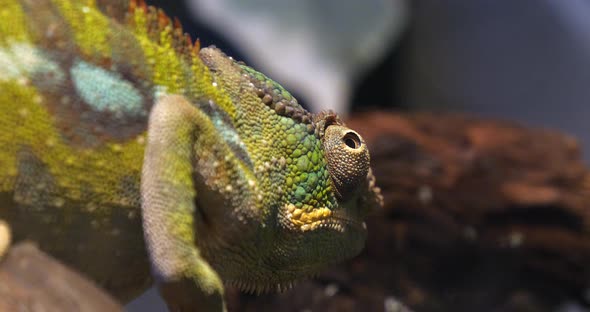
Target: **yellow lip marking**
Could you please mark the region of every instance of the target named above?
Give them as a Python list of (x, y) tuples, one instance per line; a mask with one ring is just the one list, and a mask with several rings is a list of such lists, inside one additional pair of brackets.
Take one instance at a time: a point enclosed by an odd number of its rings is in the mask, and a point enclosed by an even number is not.
[(322, 222), (324, 220), (332, 216), (332, 211), (325, 207), (313, 209), (309, 211), (305, 211), (302, 209), (297, 208), (292, 204), (287, 204), (285, 208), (287, 212), (287, 216), (291, 221), (295, 225), (299, 227), (303, 231), (313, 230), (318, 227)]

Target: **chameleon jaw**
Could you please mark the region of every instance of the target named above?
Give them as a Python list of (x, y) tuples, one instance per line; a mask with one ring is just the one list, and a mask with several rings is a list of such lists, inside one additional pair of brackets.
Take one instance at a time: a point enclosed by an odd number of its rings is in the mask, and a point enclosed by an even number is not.
[[(302, 232), (307, 232), (322, 228), (334, 230), (340, 232), (344, 232), (347, 225), (352, 226), (359, 226), (358, 222), (333, 211), (326, 207), (317, 208), (307, 211), (297, 208), (294, 204), (290, 203), (285, 205), (284, 209), (286, 218), (294, 228)], [(365, 229), (364, 221), (362, 225)]]
[(246, 293), (259, 295), (263, 294), (276, 292), (277, 293), (281, 293), (288, 290), (292, 289), (297, 282), (297, 280), (280, 282), (274, 283), (261, 283), (245, 281), (237, 280), (230, 280), (225, 283), (237, 288), (241, 291)]

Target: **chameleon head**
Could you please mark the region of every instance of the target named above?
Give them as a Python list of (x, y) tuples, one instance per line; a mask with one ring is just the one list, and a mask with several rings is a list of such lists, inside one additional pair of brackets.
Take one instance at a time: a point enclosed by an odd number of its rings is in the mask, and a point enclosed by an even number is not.
[(244, 245), (244, 250), (256, 249), (256, 260), (241, 263), (256, 265), (250, 269), (242, 269), (225, 275), (229, 281), (244, 289), (262, 291), (273, 289), (283, 289), (299, 278), (311, 275), (328, 265), (356, 255), (363, 248), (366, 238), (366, 228), (363, 221), (368, 210), (381, 204), (381, 196), (369, 167), (369, 153), (361, 135), (345, 126), (334, 112), (324, 112), (314, 115), (306, 111), (288, 91), (274, 81), (244, 64), (233, 61), (214, 48), (202, 49), (200, 56), (211, 72), (217, 84), (230, 91), (232, 101), (240, 111), (240, 119), (235, 128), (243, 145), (248, 151), (242, 159), (251, 159), (255, 183), (251, 183), (253, 198), (257, 200), (261, 219), (256, 221), (260, 226), (250, 239), (244, 239), (246, 231), (237, 231), (236, 245)]
[(314, 119), (315, 135), (321, 140), (320, 151), (324, 159), (326, 174), (322, 175), (327, 183), (323, 190), (311, 196), (306, 196), (304, 201), (286, 202), (279, 213), (279, 220), (286, 233), (284, 239), (289, 241), (281, 251), (288, 256), (290, 263), (296, 264), (289, 269), (296, 271), (318, 270), (328, 264), (354, 256), (363, 248), (366, 237), (366, 226), (363, 219), (370, 209), (381, 204), (380, 190), (374, 184), (374, 179), (369, 167), (370, 157), (365, 142), (358, 133), (344, 125), (333, 112), (319, 113)]
[[(330, 183), (326, 190), (333, 193), (340, 207), (320, 207), (301, 204), (287, 203), (284, 208), (285, 212), (283, 220), (287, 228), (304, 233), (323, 228), (339, 232), (345, 231), (349, 226), (354, 228), (361, 227), (361, 233), (366, 230), (362, 219), (366, 210), (364, 206), (350, 205), (358, 194), (358, 190), (363, 184), (369, 173), (369, 153), (361, 136), (353, 130), (339, 124), (326, 124), (322, 136), (322, 145), (326, 161)], [(307, 209), (297, 207), (297, 205), (306, 206)]]

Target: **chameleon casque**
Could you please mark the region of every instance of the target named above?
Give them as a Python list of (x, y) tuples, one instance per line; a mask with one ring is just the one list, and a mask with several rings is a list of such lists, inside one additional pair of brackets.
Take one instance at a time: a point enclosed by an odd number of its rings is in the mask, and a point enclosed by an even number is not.
[(295, 280), (313, 274), (325, 266), (356, 255), (364, 245), (366, 230), (363, 220), (367, 212), (381, 204), (381, 196), (369, 168), (369, 153), (361, 137), (330, 111), (314, 115), (303, 109), (288, 91), (264, 75), (211, 47), (202, 49), (161, 11), (139, 1), (85, 0), (0, 0), (0, 221), (0, 248), (7, 245), (9, 232), (13, 241), (34, 240), (40, 248), (90, 277), (120, 300), (128, 301), (151, 285), (153, 275), (171, 310), (223, 309), (223, 281), (247, 291), (257, 292), (287, 289)]

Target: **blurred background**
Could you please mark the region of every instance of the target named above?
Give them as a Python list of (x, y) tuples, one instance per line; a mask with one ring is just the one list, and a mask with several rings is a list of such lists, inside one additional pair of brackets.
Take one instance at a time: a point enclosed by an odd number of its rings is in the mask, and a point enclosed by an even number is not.
[[(363, 112), (376, 110), (454, 112), (465, 112), (476, 116), (511, 121), (525, 126), (558, 130), (577, 140), (581, 146), (574, 158), (585, 166), (590, 160), (590, 5), (588, 0), (532, 0), (510, 1), (484, 0), (366, 0), (362, 1), (342, 0), (194, 0), (176, 1), (152, 0), (147, 2), (162, 8), (171, 16), (177, 16), (193, 38), (200, 38), (202, 46), (216, 45), (228, 54), (268, 75), (288, 89), (311, 111), (331, 109), (352, 118)], [(451, 310), (455, 294), (446, 292), (439, 306), (419, 304), (429, 296), (387, 288), (377, 308), (395, 312), (400, 306), (397, 298), (420, 311), (469, 311), (519, 311), (529, 307), (534, 311), (589, 311), (590, 290), (584, 282), (561, 287), (558, 278), (552, 275), (533, 286), (519, 285), (515, 291), (495, 286), (496, 296), (489, 300), (499, 305), (464, 305)], [(165, 308), (151, 292), (128, 306), (131, 311), (160, 311)], [(324, 291), (330, 293), (344, 288), (329, 278), (324, 278)], [(566, 218), (552, 213), (572, 203), (552, 204), (548, 219)], [(495, 258), (486, 258), (485, 265), (476, 267), (492, 275)], [(502, 293), (512, 300), (539, 304), (501, 305)], [(586, 255), (590, 242), (585, 236), (578, 246), (580, 254)], [(478, 232), (478, 222), (472, 223), (467, 229), (467, 236)], [(533, 161), (542, 165), (545, 153), (539, 152)], [(556, 295), (547, 304), (542, 298), (545, 293)], [(581, 266), (579, 275), (586, 279), (587, 266)], [(576, 204), (577, 211), (588, 209), (584, 204)], [(394, 211), (391, 218), (400, 221), (399, 213)], [(566, 221), (550, 227), (569, 226)], [(524, 214), (519, 222), (526, 222), (528, 215)], [(295, 311), (298, 304), (285, 309)], [(420, 195), (433, 196), (426, 191)], [(539, 215), (534, 209), (529, 213)], [(273, 299), (263, 298), (266, 303)]]
[(520, 1), (466, 0), (437, 1), (433, 0), (367, 0), (363, 1), (339, 0), (312, 1), (266, 0), (192, 0), (176, 1), (150, 0), (151, 4), (164, 8), (169, 15), (179, 17), (186, 31), (199, 38), (204, 46), (213, 44), (260, 70), (284, 85), (312, 110), (332, 109), (344, 114), (377, 106), (386, 108), (456, 110), (521, 122), (528, 125), (559, 129), (574, 136), (581, 141), (585, 151), (590, 151), (590, 123), (586, 120), (590, 113), (590, 2), (585, 0), (524, 0)]

